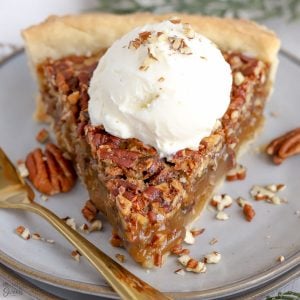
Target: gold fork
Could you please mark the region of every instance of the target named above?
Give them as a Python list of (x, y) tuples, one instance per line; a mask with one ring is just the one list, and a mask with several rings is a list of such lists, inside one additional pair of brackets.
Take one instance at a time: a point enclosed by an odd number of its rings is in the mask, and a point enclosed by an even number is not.
[(155, 300), (164, 299), (171, 299), (137, 277), (117, 263), (77, 232), (70, 227), (62, 220), (52, 212), (46, 208), (34, 202), (34, 194), (31, 188), (18, 174), (14, 166), (10, 161), (2, 149), (0, 147), (0, 208), (19, 209), (36, 213), (45, 219), (73, 245), (98, 271), (107, 281), (111, 286), (119, 295), (123, 299), (142, 300), (151, 299)]

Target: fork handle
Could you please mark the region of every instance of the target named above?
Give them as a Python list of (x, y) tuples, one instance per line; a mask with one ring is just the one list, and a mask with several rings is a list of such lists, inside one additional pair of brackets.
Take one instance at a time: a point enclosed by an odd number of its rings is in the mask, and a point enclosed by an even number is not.
[(30, 211), (39, 215), (45, 219), (59, 232), (79, 251), (81, 255), (85, 256), (87, 259), (108, 282), (111, 286), (119, 295), (122, 299), (143, 300), (153, 299), (158, 300), (171, 299), (149, 285), (121, 266), (77, 232), (70, 227), (61, 219), (51, 211), (44, 207), (36, 203), (23, 203), (1, 202), (0, 200), (0, 208), (5, 208), (20, 209)]

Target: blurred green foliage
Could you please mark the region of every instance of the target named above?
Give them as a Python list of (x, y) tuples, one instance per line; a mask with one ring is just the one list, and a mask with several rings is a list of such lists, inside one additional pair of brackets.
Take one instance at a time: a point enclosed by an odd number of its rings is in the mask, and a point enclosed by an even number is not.
[(263, 20), (278, 17), (283, 17), (290, 21), (300, 18), (300, 0), (98, 0), (98, 5), (94, 8), (97, 10), (122, 14), (136, 12), (168, 12), (173, 11), (191, 13), (196, 13), (206, 15), (237, 17), (245, 17), (257, 20)]

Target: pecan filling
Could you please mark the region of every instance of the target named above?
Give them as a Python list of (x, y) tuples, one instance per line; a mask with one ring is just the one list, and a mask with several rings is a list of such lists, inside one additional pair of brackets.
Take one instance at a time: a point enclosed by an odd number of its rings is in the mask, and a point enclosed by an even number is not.
[(121, 139), (107, 133), (104, 128), (91, 126), (87, 109), (89, 97), (87, 91), (90, 79), (99, 59), (105, 50), (91, 57), (83, 57), (71, 56), (56, 60), (49, 59), (39, 66), (39, 71), (42, 88), (41, 92), (47, 112), (54, 120), (54, 127), (59, 145), (70, 153), (78, 172), (88, 189), (92, 201), (107, 217), (121, 238), (124, 245), (136, 261), (148, 267), (161, 265), (165, 255), (183, 240), (185, 233), (185, 226), (195, 219), (210, 196), (215, 186), (234, 165), (236, 153), (242, 144), (252, 136), (262, 120), (263, 107), (268, 90), (266, 83), (269, 69), (267, 64), (257, 59), (248, 57), (242, 54), (227, 52), (222, 54), (231, 66), (233, 74), (233, 85), (230, 106), (220, 122), (211, 135), (202, 140), (197, 151), (186, 149), (179, 151), (170, 160), (160, 159), (155, 149), (136, 139)]

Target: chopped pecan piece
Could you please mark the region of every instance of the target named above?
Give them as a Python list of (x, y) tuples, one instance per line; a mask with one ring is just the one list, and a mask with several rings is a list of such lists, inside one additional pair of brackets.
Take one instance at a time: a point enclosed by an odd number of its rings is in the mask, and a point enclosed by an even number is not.
[(74, 230), (76, 230), (76, 224), (74, 218), (71, 218), (67, 216), (67, 217), (61, 219), (64, 220), (66, 224)]
[(239, 164), (238, 164), (226, 174), (226, 179), (227, 181), (244, 180), (246, 177), (246, 169), (243, 165)]
[(149, 31), (145, 31), (140, 33), (139, 32), (139, 37), (142, 43), (146, 42), (150, 37), (151, 36), (151, 32)]
[[(268, 201), (266, 202), (272, 203), (278, 205), (284, 202), (284, 199), (282, 199), (275, 193), (277, 192), (284, 189), (285, 187), (285, 185), (279, 184), (278, 185), (272, 184), (274, 185), (262, 186), (256, 185), (251, 188), (250, 193), (253, 198), (254, 199), (258, 201), (263, 200)], [(272, 190), (276, 190), (275, 192)]]
[(219, 252), (215, 251), (213, 251), (213, 252), (206, 255), (205, 255), (204, 259), (204, 263), (211, 264), (215, 264), (219, 263), (219, 262), (221, 259), (221, 254)]
[(251, 222), (255, 215), (255, 212), (252, 206), (248, 204), (245, 204), (243, 208), (243, 212), (247, 221)]
[(16, 231), (17, 234), (21, 237), (26, 240), (29, 240), (31, 236), (29, 229), (24, 227), (25, 226), (18, 226), (15, 231)]
[(190, 250), (182, 247), (182, 245), (177, 245), (173, 247), (171, 251), (172, 254), (180, 256), (184, 255), (188, 255), (190, 252)]
[(101, 231), (102, 227), (102, 222), (100, 220), (97, 220), (93, 221), (90, 227), (89, 232)]
[(85, 204), (85, 206), (81, 209), (82, 214), (87, 221), (90, 222), (94, 221), (98, 213), (98, 210), (91, 200), (88, 200)]
[(231, 206), (233, 201), (231, 196), (230, 198), (230, 196), (226, 194), (221, 194), (223, 195), (214, 195), (210, 203), (213, 207), (216, 207), (218, 211), (222, 211), (226, 208), (230, 207)]
[(174, 17), (169, 20), (169, 21), (174, 24), (178, 24), (182, 22), (181, 21), (179, 18), (175, 17)]
[(29, 178), (32, 183), (35, 187), (38, 190), (42, 193), (48, 195), (53, 195), (62, 192), (68, 192), (74, 185), (76, 181), (76, 174), (72, 165), (71, 162), (64, 157), (62, 151), (58, 147), (50, 143), (46, 145), (46, 149), (44, 154), (40, 148), (38, 148), (33, 151), (29, 153), (26, 159), (26, 166), (29, 172)]
[(184, 242), (188, 244), (194, 244), (195, 242), (195, 238), (191, 231), (187, 229), (186, 228), (186, 233), (185, 235)]
[(191, 272), (198, 273), (202, 273), (206, 272), (206, 267), (205, 263), (198, 261), (194, 259), (187, 255), (183, 255), (178, 258), (178, 261), (184, 266), (186, 271)]
[(280, 164), (287, 158), (294, 155), (299, 154), (300, 154), (300, 128), (297, 128), (293, 130), (288, 132), (281, 136), (272, 140), (266, 148), (266, 153), (272, 157), (275, 164)]

